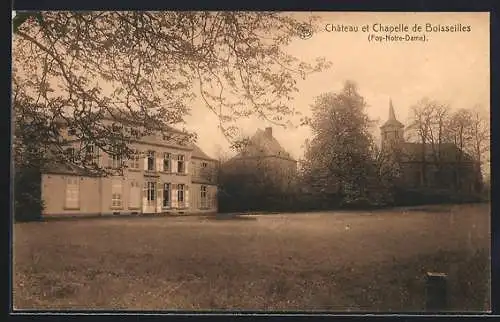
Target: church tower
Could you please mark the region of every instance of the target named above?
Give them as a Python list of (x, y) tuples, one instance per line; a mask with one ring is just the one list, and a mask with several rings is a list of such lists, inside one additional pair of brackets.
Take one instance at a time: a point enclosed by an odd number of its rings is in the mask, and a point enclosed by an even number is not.
[(381, 141), (382, 149), (393, 148), (400, 144), (404, 142), (404, 125), (396, 119), (394, 108), (391, 99), (389, 102), (389, 116), (387, 121), (380, 127), (382, 140)]

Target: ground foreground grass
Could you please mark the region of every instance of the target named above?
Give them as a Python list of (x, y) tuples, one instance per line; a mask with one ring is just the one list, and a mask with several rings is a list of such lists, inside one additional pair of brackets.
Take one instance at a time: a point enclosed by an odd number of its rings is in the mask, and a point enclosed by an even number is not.
[(204, 218), (123, 218), (15, 224), (14, 231), (13, 299), (15, 309), (99, 309), (170, 310), (174, 309), (275, 310), (394, 311), (416, 312), (425, 310), (425, 271), (447, 272), (449, 279), (449, 311), (488, 311), (490, 307), (490, 262), (489, 205), (463, 205), (456, 206), (369, 212), (344, 212), (250, 216), (245, 220), (211, 220)]

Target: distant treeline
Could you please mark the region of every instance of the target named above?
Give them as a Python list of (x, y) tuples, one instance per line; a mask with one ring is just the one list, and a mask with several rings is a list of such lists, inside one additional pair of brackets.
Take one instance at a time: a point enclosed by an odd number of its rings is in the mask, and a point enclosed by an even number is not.
[(224, 192), (219, 193), (218, 204), (219, 202), (219, 212), (223, 213), (242, 212), (291, 212), (314, 211), (344, 209), (369, 210), (367, 209), (387, 208), (401, 206), (412, 206), (430, 204), (467, 203), (482, 202), (489, 201), (489, 190), (485, 189), (483, 193), (474, 195), (445, 191), (435, 191), (411, 189), (398, 189), (394, 194), (394, 201), (376, 204), (366, 199), (362, 199), (346, 202), (341, 194), (322, 194), (306, 193), (272, 194), (258, 193), (251, 195), (228, 194)]

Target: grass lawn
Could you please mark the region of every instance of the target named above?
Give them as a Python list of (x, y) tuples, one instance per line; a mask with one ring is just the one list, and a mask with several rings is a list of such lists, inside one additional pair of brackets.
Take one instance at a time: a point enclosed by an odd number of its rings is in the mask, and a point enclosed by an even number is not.
[(462, 205), (369, 212), (342, 212), (248, 216), (246, 220), (218, 220), (194, 217), (124, 218), (20, 223), (14, 225), (13, 294), (14, 309), (73, 309), (196, 310), (200, 309), (259, 310), (384, 311), (413, 312), (425, 310), (425, 271), (447, 272), (449, 279), (449, 309), (455, 311), (490, 311), (490, 210), (488, 205)]

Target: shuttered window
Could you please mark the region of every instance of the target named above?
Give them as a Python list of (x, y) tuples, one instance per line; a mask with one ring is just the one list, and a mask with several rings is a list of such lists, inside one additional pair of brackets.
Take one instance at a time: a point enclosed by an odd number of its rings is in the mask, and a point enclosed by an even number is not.
[(155, 151), (148, 151), (147, 158), (147, 170), (150, 171), (155, 171)]
[(185, 198), (185, 185), (183, 184), (178, 184), (177, 196), (178, 204), (179, 202), (179, 207), (182, 207), (184, 204)]
[(171, 205), (171, 184), (169, 183), (164, 183), (163, 186), (163, 207), (166, 208), (170, 207)]
[(136, 150), (133, 150), (133, 152), (130, 158), (130, 162), (129, 165), (131, 169), (139, 169), (140, 165), (140, 151)]
[(112, 185), (112, 201), (111, 206), (114, 208), (121, 208), (122, 206), (122, 181), (120, 180), (113, 180)]
[(200, 208), (208, 208), (209, 204), (208, 193), (208, 188), (206, 185), (202, 185), (200, 189)]
[(171, 154), (169, 153), (164, 153), (163, 162), (163, 171), (166, 172), (170, 172), (171, 170)]
[(147, 187), (146, 191), (147, 199), (148, 203), (151, 204), (156, 200), (156, 186), (155, 182), (147, 182)]
[(65, 201), (65, 207), (69, 209), (79, 209), (79, 192), (80, 194), (79, 178), (77, 177), (67, 177), (66, 180), (66, 185), (65, 194), (66, 192)]
[(116, 153), (110, 156), (111, 162), (111, 168), (116, 169), (120, 169), (122, 166), (122, 157), (120, 154)]
[(184, 155), (178, 155), (177, 161), (178, 167), (178, 173), (185, 173), (185, 159)]

